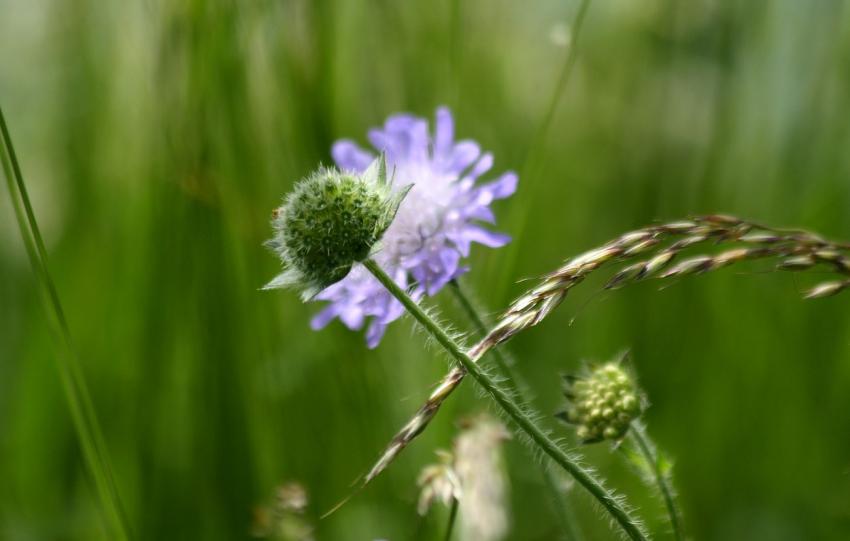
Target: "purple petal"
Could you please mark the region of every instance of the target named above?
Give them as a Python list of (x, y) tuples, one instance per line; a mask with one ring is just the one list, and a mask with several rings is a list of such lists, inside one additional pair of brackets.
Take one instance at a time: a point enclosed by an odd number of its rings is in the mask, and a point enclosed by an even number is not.
[(509, 197), (516, 191), (518, 180), (517, 174), (511, 171), (502, 175), (500, 178), (493, 182), (480, 186), (479, 190), (489, 192), (494, 199), (501, 199)]
[(495, 216), (490, 208), (486, 206), (478, 206), (466, 214), (466, 217), (470, 219), (482, 221), (489, 223), (495, 223)]
[(439, 107), (436, 113), (434, 144), (433, 154), (435, 159), (441, 162), (448, 158), (454, 136), (454, 122), (450, 110), (446, 107)]
[(386, 330), (386, 324), (382, 323), (377, 320), (373, 320), (368, 327), (366, 335), (367, 346), (370, 350), (376, 348), (379, 344)]
[(473, 163), (480, 156), (480, 149), (478, 145), (471, 141), (461, 141), (456, 144), (452, 150), (448, 170), (459, 175)]
[(427, 285), (427, 293), (433, 296), (438, 292), (451, 280), (455, 277), (461, 255), (456, 250), (446, 249), (441, 252), (440, 257), (442, 268), (435, 276), (433, 280)]
[(456, 271), (458, 267), (460, 259), (460, 254), (456, 251), (452, 249), (445, 249), (441, 251), (439, 258), (442, 264), (442, 268), (445, 273), (451, 277)]
[(508, 235), (492, 232), (475, 225), (467, 225), (463, 231), (464, 236), (470, 241), (475, 242), (493, 248), (501, 247), (508, 243), (511, 239)]
[(337, 315), (338, 311), (338, 307), (336, 304), (332, 304), (324, 308), (313, 317), (310, 322), (310, 326), (312, 330), (319, 330), (325, 328)]
[(429, 141), (427, 121), (406, 114), (391, 116), (386, 122), (383, 130), (370, 130), (369, 135), (369, 140), (377, 149), (386, 153), (389, 162), (402, 163), (409, 160), (421, 160), (427, 157)]
[(461, 276), (467, 273), (470, 269), (468, 266), (460, 266), (454, 274), (452, 278), (453, 279), (459, 278)]
[(451, 232), (447, 234), (447, 238), (453, 243), (463, 257), (468, 257), (470, 250), (471, 240), (467, 237), (463, 231), (459, 232)]
[(365, 317), (363, 310), (357, 305), (352, 306), (348, 306), (339, 311), (339, 318), (350, 330), (358, 330), (362, 328)]
[(416, 125), (424, 121), (412, 115), (405, 113), (390, 116), (385, 122), (384, 128), (387, 133), (402, 133), (412, 131)]
[(345, 170), (360, 172), (366, 169), (372, 163), (374, 156), (370, 153), (362, 149), (350, 140), (341, 140), (333, 144), (331, 151), (331, 155), (339, 168)]
[(481, 175), (488, 171), (492, 167), (494, 159), (492, 153), (485, 153), (479, 160), (472, 169), (466, 176), (472, 179), (477, 179)]
[(386, 307), (385, 313), (377, 319), (384, 324), (388, 324), (404, 315), (405, 311), (404, 306), (398, 301), (394, 297), (390, 297)]

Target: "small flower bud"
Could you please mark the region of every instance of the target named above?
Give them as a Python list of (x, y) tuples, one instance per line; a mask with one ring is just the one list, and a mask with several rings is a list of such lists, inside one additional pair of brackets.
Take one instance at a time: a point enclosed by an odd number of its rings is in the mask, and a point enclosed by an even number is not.
[(292, 193), (286, 197), (284, 205), (273, 214), (274, 238), (266, 244), (280, 256), (284, 271), (264, 287), (267, 289), (294, 286), (302, 289), (307, 299), (326, 287), (344, 278), (355, 263), (363, 261), (373, 253), (381, 237), (389, 226), (406, 191), (394, 192), (390, 189), (384, 158), (380, 157), (362, 174), (341, 172), (333, 168), (322, 168), (297, 183)]
[(606, 440), (619, 440), (626, 434), (632, 422), (641, 414), (644, 401), (632, 376), (620, 364), (618, 360), (595, 367), (582, 378), (573, 377), (565, 378), (566, 385), (565, 394), (571, 402), (571, 407), (557, 416), (566, 423), (576, 425), (576, 435), (584, 443), (590, 443)]
[(439, 463), (426, 466), (421, 472), (417, 483), (421, 488), (417, 509), (420, 516), (424, 516), (436, 501), (446, 506), (450, 506), (452, 500), (460, 500), (462, 491), (461, 484), (453, 465), (454, 461), (454, 455), (447, 451), (438, 450), (437, 453), (440, 459)]

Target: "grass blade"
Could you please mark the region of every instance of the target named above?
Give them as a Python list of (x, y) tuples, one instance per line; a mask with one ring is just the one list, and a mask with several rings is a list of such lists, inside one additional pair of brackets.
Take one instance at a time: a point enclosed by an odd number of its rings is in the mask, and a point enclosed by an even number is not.
[(91, 474), (103, 507), (111, 526), (111, 538), (123, 541), (131, 539), (127, 517), (122, 506), (99, 423), (72, 342), (70, 332), (57, 290), (48, 270), (46, 252), (2, 110), (0, 107), (0, 160), (22, 238), (35, 275), (58, 350), (57, 364), (74, 426), (78, 436), (86, 464)]

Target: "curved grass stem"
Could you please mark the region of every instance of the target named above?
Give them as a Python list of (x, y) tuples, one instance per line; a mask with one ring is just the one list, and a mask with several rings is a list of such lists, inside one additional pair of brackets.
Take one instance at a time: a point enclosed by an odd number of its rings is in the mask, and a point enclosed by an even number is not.
[(634, 423), (629, 432), (629, 437), (645, 462), (651, 473), (652, 481), (656, 484), (664, 502), (667, 511), (674, 536), (677, 541), (685, 540), (683, 525), (682, 514), (676, 498), (676, 494), (672, 484), (669, 468), (665, 467), (655, 445), (646, 431), (645, 427), (639, 423)]
[(446, 331), (441, 325), (432, 318), (400, 287), (386, 274), (374, 260), (369, 259), (363, 264), (405, 308), (418, 322), (484, 390), (499, 406), (521, 431), (527, 435), (531, 443), (567, 472), (598, 501), (632, 540), (643, 541), (647, 539), (638, 522), (626, 508), (621, 499), (616, 497), (597, 479), (593, 473), (579, 464), (547, 434), (513, 397), (476, 363)]
[(85, 461), (112, 529), (110, 538), (124, 541), (131, 539), (129, 522), (123, 509), (98, 420), (71, 338), (69, 327), (54, 283), (48, 270), (46, 250), (38, 226), (2, 110), (0, 108), (0, 160), (22, 238), (36, 278), (51, 328), (58, 347), (57, 364), (73, 424), (79, 439)]
[[(581, 541), (583, 536), (578, 525), (577, 520), (566, 494), (559, 487), (558, 475), (543, 463), (540, 468), (546, 488), (550, 495), (557, 519), (567, 539), (571, 541)], [(461, 282), (453, 279), (450, 283), (450, 288), (455, 298), (474, 327), (479, 338), (483, 338), (488, 333), (488, 325), (475, 302)], [(503, 384), (507, 387), (508, 391), (527, 403), (529, 399), (527, 388), (520, 377), (513, 368), (509, 358), (501, 349), (495, 348), (489, 351), (505, 379)]]

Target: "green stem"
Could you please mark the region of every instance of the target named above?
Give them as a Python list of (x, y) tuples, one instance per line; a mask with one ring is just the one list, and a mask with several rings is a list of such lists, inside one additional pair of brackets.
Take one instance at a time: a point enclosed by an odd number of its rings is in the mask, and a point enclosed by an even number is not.
[(674, 536), (677, 541), (682, 541), (684, 537), (681, 512), (676, 501), (675, 495), (670, 476), (663, 471), (656, 448), (645, 429), (640, 423), (634, 423), (629, 432), (631, 438), (651, 470), (652, 474), (664, 501), (669, 517)]
[[(474, 302), (461, 283), (455, 279), (450, 282), (450, 288), (459, 304), (475, 328), (479, 336), (483, 338), (487, 334), (488, 330), (487, 324), (477, 308)], [(497, 347), (489, 351), (502, 373), (509, 378), (509, 385), (513, 387), (515, 391), (519, 392), (521, 385), (518, 378), (518, 374), (513, 373), (510, 361), (505, 353)]]
[[(565, 58), (542, 119), (531, 140), (520, 174), (523, 184), (523, 190), (526, 197), (533, 196), (539, 183), (539, 174), (542, 160), (546, 151), (546, 141), (563, 94), (570, 80), (578, 57), (579, 41), (584, 22), (592, 0), (581, 0), (570, 28), (571, 35)], [(518, 259), (518, 243), (513, 243), (504, 249), (499, 284), (507, 284)], [(508, 221), (513, 225), (512, 236), (519, 238), (527, 224), (529, 205), (515, 205)]]
[(574, 508), (570, 502), (568, 494), (561, 490), (558, 486), (559, 481), (555, 473), (551, 469), (547, 468), (543, 471), (544, 482), (550, 492), (559, 522), (562, 530), (566, 533), (568, 541), (580, 541), (585, 538), (579, 526), (579, 522)]
[[(568, 540), (575, 541), (583, 540), (583, 536), (578, 526), (577, 520), (566, 494), (558, 488), (558, 480), (556, 474), (543, 463), (541, 470), (545, 485), (550, 494), (558, 521)], [(519, 374), (513, 370), (512, 365), (507, 356), (500, 348), (490, 349), (491, 354), (505, 379), (504, 383), (512, 394), (519, 397), (524, 402), (529, 402), (528, 394)], [(452, 280), (450, 283), (453, 294), (480, 336), (486, 336), (488, 329), (487, 323), (463, 285), (457, 280)]]
[(122, 506), (97, 417), (72, 342), (69, 327), (54, 283), (48, 270), (46, 249), (41, 236), (3, 113), (0, 108), (0, 135), (2, 139), (0, 146), (0, 160), (22, 238), (34, 272), (41, 287), (40, 291), (51, 325), (51, 329), (60, 351), (57, 362), (63, 387), (70, 410), (71, 417), (78, 436), (85, 460), (113, 530), (113, 538), (124, 541), (130, 539), (130, 528)]
[(625, 508), (622, 503), (597, 480), (591, 472), (574, 461), (523, 409), (507, 391), (498, 385), (492, 377), (485, 372), (462, 350), (461, 346), (400, 287), (386, 274), (374, 260), (370, 259), (363, 262), (366, 267), (446, 351), (458, 362), (504, 411), (509, 418), (527, 435), (532, 443), (575, 478), (612, 516), (632, 540), (646, 541), (646, 538), (637, 522)]
[(457, 498), (452, 498), (452, 502), (446, 530), (445, 534), (443, 538), (444, 541), (451, 541), (452, 536), (458, 513), (459, 502)]
[(590, 4), (590, 0), (582, 0), (570, 29), (572, 33), (566, 56), (541, 123), (532, 141), (530, 153), (539, 153), (534, 155), (527, 161), (526, 166), (529, 170), (536, 165), (539, 154), (544, 151), (543, 146), (564, 90), (569, 81), (577, 58), (578, 46), (578, 40), (582, 26)]

